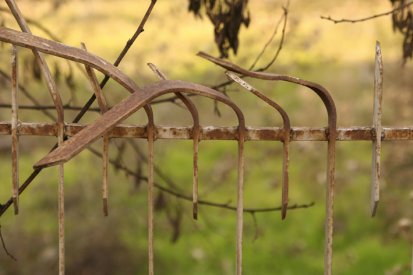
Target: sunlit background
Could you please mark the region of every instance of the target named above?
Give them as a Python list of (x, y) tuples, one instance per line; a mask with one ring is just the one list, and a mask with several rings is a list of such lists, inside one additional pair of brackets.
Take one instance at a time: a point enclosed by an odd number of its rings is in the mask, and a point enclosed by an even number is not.
[[(319, 83), (330, 90), (337, 106), (339, 127), (372, 126), (375, 40), (381, 41), (384, 64), (383, 126), (411, 126), (413, 121), (412, 62), (402, 63), (402, 35), (393, 32), (390, 16), (355, 24), (335, 24), (319, 17), (359, 18), (391, 10), (390, 0), (299, 1), (291, 0), (282, 51), (268, 72), (292, 75)], [(101, 208), (101, 160), (86, 149), (65, 165), (66, 233), (66, 274), (147, 274), (146, 191), (146, 174), (146, 140), (133, 141), (138, 147), (134, 149), (127, 140), (112, 139), (109, 154), (120, 165), (109, 170), (109, 217), (104, 217)], [(385, 142), (383, 146), (382, 194), (376, 219), (370, 217), (371, 142), (354, 141), (337, 143), (334, 252), (333, 274), (410, 274), (411, 244), (413, 142)], [(316, 204), (309, 208), (289, 211), (287, 219), (281, 222), (280, 212), (245, 214), (244, 251), (244, 274), (321, 274), (323, 270), (325, 201), (326, 142), (292, 142), (290, 161), (290, 204)], [(145, 28), (119, 67), (141, 87), (158, 80), (145, 63), (153, 62), (171, 79), (179, 79), (212, 86), (226, 80), (224, 70), (196, 56), (198, 50), (219, 56), (213, 34), (213, 27), (206, 16), (201, 19), (188, 12), (188, 0), (158, 0)], [(200, 205), (199, 221), (192, 220), (192, 203), (156, 189), (155, 242), (155, 274), (235, 274), (235, 234), (236, 212), (222, 208)], [(34, 34), (77, 47), (84, 41), (89, 51), (113, 62), (136, 29), (149, 4), (149, 0), (127, 1), (102, 0), (76, 1), (17, 0), (24, 16), (46, 28), (48, 33), (32, 23)], [(20, 214), (15, 216), (11, 208), (0, 219), (2, 234), (8, 250), (18, 261), (13, 261), (0, 247), (0, 274), (56, 274), (58, 266), (57, 201), (57, 168), (47, 168), (20, 197)], [(278, 142), (247, 142), (246, 147), (245, 208), (275, 207), (280, 205), (281, 187), (282, 143)], [(199, 165), (200, 199), (236, 206), (236, 141), (201, 141)], [(284, 0), (250, 0), (251, 23), (248, 28), (242, 27), (239, 35), (240, 43), (237, 56), (230, 54), (230, 61), (248, 68), (268, 41), (283, 13)], [(190, 197), (192, 190), (192, 141), (157, 140), (155, 144), (156, 181), (159, 185)], [(294, 85), (250, 80), (253, 84), (286, 109), (294, 126), (323, 127), (327, 125), (327, 116), (321, 101), (308, 90)], [(82, 106), (93, 92), (80, 66), (49, 56), (47, 60), (56, 78), (65, 104), (72, 107)], [(235, 85), (229, 85), (225, 92), (242, 108), (248, 126), (282, 126), (281, 118), (264, 104)], [(43, 105), (53, 105), (29, 50), (20, 49), (20, 83)], [(56, 137), (20, 137), (20, 182), (31, 173), (33, 164), (46, 154), (56, 141)], [(236, 118), (229, 108), (205, 98), (192, 98), (199, 108), (201, 125), (232, 126), (237, 125)], [(187, 111), (177, 104), (167, 103), (153, 105), (156, 125), (188, 126), (193, 123)], [(7, 201), (11, 194), (11, 177), (10, 136), (0, 136), (0, 203)], [(129, 94), (115, 82), (109, 82), (104, 91), (110, 105), (114, 105)], [(265, 66), (279, 48), (282, 32), (282, 23), (257, 66)], [(26, 122), (53, 122), (39, 110), (20, 110), (20, 120)], [(11, 45), (1, 44), (1, 71), (9, 73)], [(0, 104), (11, 104), (10, 83), (1, 78)], [(18, 29), (3, 1), (0, 17), (6, 27)], [(146, 119), (143, 111), (139, 111), (124, 123), (146, 125)], [(98, 112), (89, 112), (81, 122), (91, 124), (98, 116)], [(0, 121), (10, 121), (10, 110), (1, 108)], [(65, 117), (69, 123), (78, 111), (66, 110)], [(21, 93), (19, 105), (34, 105)], [(99, 141), (91, 146), (99, 152), (102, 147)]]

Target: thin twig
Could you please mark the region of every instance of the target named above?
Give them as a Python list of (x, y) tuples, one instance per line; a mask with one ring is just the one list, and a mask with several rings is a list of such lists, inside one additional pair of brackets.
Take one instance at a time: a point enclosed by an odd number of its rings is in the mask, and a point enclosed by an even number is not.
[[(31, 95), (25, 87), (19, 84), (18, 87), (21, 92), (36, 106), (40, 106), (41, 105), (37, 99)], [(47, 109), (51, 109), (55, 110), (55, 106), (54, 105), (52, 106), (48, 106), (51, 108), (45, 108), (43, 112), (43, 113), (53, 121), (57, 120), (56, 119), (55, 116), (46, 110)], [(7, 73), (0, 69), (0, 76), (4, 78), (6, 80), (11, 83), (11, 77)], [(0, 108), (11, 108), (11, 105), (5, 104), (1, 104)], [(18, 107), (25, 110), (25, 107), (21, 106)]]
[[(109, 144), (110, 140), (108, 135), (103, 135), (103, 146), (102, 169), (102, 200), (103, 212), (104, 216), (108, 216), (109, 211), (108, 206), (108, 171), (109, 149)], [(108, 107), (107, 102), (101, 89), (100, 89), (98, 80), (94, 71), (89, 65), (85, 65), (85, 67), (88, 77), (90, 83), (94, 92), (94, 94), (97, 99), (98, 105), (101, 111), (101, 115), (108, 111)], [(85, 43), (81, 43), (81, 46), (86, 52), (87, 50)]]
[[(192, 202), (192, 195), (186, 195), (172, 189), (163, 186), (158, 183), (154, 182), (154, 187), (161, 191), (180, 199), (187, 201)], [(143, 177), (138, 173), (110, 158), (109, 163), (118, 169), (124, 171), (127, 175), (135, 177), (140, 177), (139, 180), (148, 181), (147, 177)], [(232, 211), (236, 211), (238, 207), (230, 205), (228, 202), (222, 203), (218, 203), (204, 200), (200, 200), (197, 202), (201, 205), (204, 205), (213, 207), (220, 208)], [(276, 207), (258, 208), (244, 208), (244, 213), (259, 213), (268, 212), (281, 211), (282, 207), (280, 206), (274, 206)], [(290, 210), (306, 208), (309, 208), (315, 205), (314, 201), (306, 204), (295, 204), (288, 206), (289, 211)], [(102, 154), (96, 150), (92, 148), (87, 148), (90, 152), (99, 157), (102, 157)]]
[(332, 22), (336, 24), (339, 23), (355, 23), (362, 22), (374, 19), (393, 14), (394, 13), (407, 7), (408, 7), (413, 4), (413, 1), (410, 1), (398, 7), (386, 12), (381, 13), (366, 17), (357, 19), (334, 19), (330, 16), (320, 16), (321, 19), (327, 20)]
[[(230, 205), (227, 203), (220, 203), (212, 202), (204, 200), (200, 200), (197, 202), (201, 205), (203, 205), (220, 208), (232, 211), (237, 211), (237, 207), (235, 206)], [(244, 208), (243, 211), (245, 213), (259, 213), (270, 212), (281, 211), (282, 207), (280, 206), (274, 206), (276, 207), (258, 208)], [(156, 183), (155, 187), (160, 190), (165, 192), (178, 198), (192, 202), (192, 196), (188, 196), (174, 191), (166, 188), (157, 184)], [(293, 204), (288, 206), (289, 211), (290, 210), (306, 208), (309, 208), (315, 205), (314, 201), (309, 203), (305, 204)]]
[[(264, 52), (273, 39), (273, 38), (277, 32), (280, 22), (283, 22), (283, 27), (280, 42), (276, 51), (272, 59), (263, 67), (259, 68), (253, 71), (259, 72), (263, 72), (269, 69), (274, 63), (277, 59), (282, 49), (285, 42), (286, 25), (288, 20), (288, 15), (289, 9), (288, 11), (290, 1), (288, 0), (283, 8), (283, 15), (280, 20), (277, 24), (275, 29), (272, 35), (263, 49), (258, 55), (253, 63), (252, 62), (251, 68), (255, 67), (256, 64), (261, 57)], [(212, 89), (221, 91), (221, 90), (234, 82), (231, 80), (227, 80), (215, 85), (210, 86)], [(175, 96), (170, 97), (159, 100), (156, 100), (151, 103), (152, 105), (157, 104), (168, 102), (174, 103), (179, 99)], [(241, 76), (239, 77), (243, 78), (246, 76)]]
[[(24, 16), (25, 21), (29, 24), (37, 28), (42, 31), (48, 36), (52, 39), (56, 41), (61, 42), (61, 40), (48, 29), (40, 23), (38, 21), (25, 17)], [(0, 12), (11, 14), (10, 10), (6, 8), (0, 7)]]
[(3, 249), (9, 257), (15, 261), (17, 261), (17, 259), (10, 253), (9, 252), (7, 248), (2, 234), (1, 225), (0, 226), (0, 237)]
[(254, 61), (251, 65), (249, 69), (249, 70), (253, 70), (255, 67), (257, 63), (261, 58), (265, 52), (266, 50), (273, 40), (278, 31), (278, 29), (280, 25), (283, 20), (284, 16), (284, 13), (279, 19), (274, 29), (272, 34)]
[(253, 213), (252, 211), (251, 216), (253, 220), (254, 232), (253, 240), (251, 241), (255, 242), (258, 239), (259, 235), (258, 221), (257, 220), (256, 216), (254, 212)]
[[(165, 182), (169, 187), (174, 189), (178, 191), (182, 191), (169, 177), (163, 173), (163, 171), (156, 165), (154, 165), (154, 170), (157, 176)], [(127, 141), (131, 146), (140, 159), (142, 161), (147, 164), (148, 164), (148, 159), (146, 156), (140, 149), (137, 145), (137, 144), (133, 142), (133, 140), (128, 139)]]
[(288, 19), (288, 10), (289, 2), (288, 0), (285, 7), (283, 7), (284, 15), (283, 27), (282, 29), (281, 38), (277, 49), (274, 56), (273, 57), (267, 64), (267, 65), (261, 68), (255, 70), (258, 72), (262, 72), (265, 71), (270, 67), (273, 65), (273, 64), (277, 59), (282, 49), (284, 44), (285, 38), (286, 27)]
[[(19, 105), (19, 109), (32, 110), (37, 111), (41, 111), (45, 114), (47, 114), (42, 111), (48, 110), (55, 109), (55, 106), (53, 105), (41, 105), (35, 104), (37, 105)], [(63, 105), (63, 109), (65, 110), (78, 111), (82, 109), (82, 107), (78, 106)], [(0, 103), (0, 108), (9, 109), (11, 108), (11, 104), (4, 104)], [(87, 111), (94, 112), (100, 112), (100, 108), (91, 108)]]

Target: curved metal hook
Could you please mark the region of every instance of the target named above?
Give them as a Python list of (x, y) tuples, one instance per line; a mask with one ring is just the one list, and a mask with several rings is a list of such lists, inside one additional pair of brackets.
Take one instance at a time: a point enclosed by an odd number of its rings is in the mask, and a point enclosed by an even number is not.
[[(116, 67), (109, 62), (95, 55), (81, 49), (69, 46), (50, 40), (32, 35), (33, 34), (19, 32), (8, 28), (0, 27), (0, 41), (16, 45), (63, 58), (87, 65), (109, 76), (131, 93), (141, 90), (134, 81)], [(149, 106), (143, 106), (148, 117), (148, 121), (150, 122), (150, 117), (154, 117)]]
[(333, 213), (334, 191), (335, 158), (335, 147), (337, 132), (337, 114), (335, 104), (329, 92), (319, 84), (289, 76), (262, 72), (257, 72), (249, 71), (229, 62), (213, 57), (205, 53), (201, 52), (197, 55), (202, 57), (226, 69), (246, 76), (266, 80), (279, 80), (293, 83), (310, 88), (312, 90), (321, 98), (326, 108), (328, 116), (328, 141), (327, 164), (327, 177), (326, 200), (325, 247), (325, 268), (324, 273), (327, 275), (331, 275), (332, 271), (332, 253), (333, 231)]
[(78, 48), (72, 47), (50, 40), (29, 34), (16, 31), (8, 28), (0, 27), (0, 41), (39, 51), (48, 54), (60, 57), (86, 65), (86, 64), (95, 69), (112, 78), (131, 93), (139, 89), (135, 82), (130, 79), (127, 75), (122, 72), (116, 67), (109, 62), (97, 56)]
[[(102, 166), (102, 192), (103, 212), (104, 216), (108, 216), (108, 175), (109, 153), (109, 144), (110, 140), (108, 135), (103, 135)], [(97, 101), (101, 115), (108, 111), (108, 106), (104, 95), (100, 87), (95, 73), (89, 65), (85, 65), (86, 72), (89, 81), (91, 85)], [(83, 50), (87, 51), (86, 45), (82, 41), (81, 46)]]
[[(57, 129), (58, 147), (64, 142), (64, 113), (62, 101), (55, 82), (48, 66), (42, 54), (41, 54), (35, 49), (33, 49), (33, 53), (45, 79), (47, 87), (54, 103), (57, 114)], [(58, 169), (58, 234), (59, 244), (58, 246), (59, 254), (58, 258), (59, 274), (64, 274), (65, 270), (65, 247), (64, 224), (64, 169), (62, 165)], [(14, 0), (6, 0), (6, 3), (16, 20), (22, 31), (31, 35), (31, 31), (27, 23), (16, 4)]]
[(288, 200), (289, 178), (288, 170), (289, 162), (289, 152), (290, 136), (291, 124), (288, 115), (284, 109), (279, 105), (242, 79), (236, 75), (228, 71), (227, 70), (226, 75), (231, 79), (269, 105), (279, 113), (283, 121), (283, 128), (284, 130), (282, 142), (283, 144), (283, 159), (282, 182), (282, 201), (281, 216), (284, 221), (286, 217), (288, 206)]
[[(62, 101), (55, 82), (44, 58), (36, 49), (33, 49), (33, 53), (38, 64), (46, 81), (47, 87), (54, 103), (56, 110), (58, 118), (58, 123), (64, 123), (64, 113)], [(31, 36), (31, 31), (19, 8), (13, 0), (5, 0), (10, 10), (17, 22), (21, 30)]]
[(117, 124), (157, 97), (169, 93), (174, 93), (179, 92), (196, 94), (217, 100), (227, 105), (233, 109), (237, 116), (239, 125), (238, 128), (238, 166), (237, 209), (237, 275), (242, 274), (242, 246), (243, 224), (243, 186), (244, 156), (243, 158), (245, 135), (245, 120), (240, 108), (227, 97), (216, 91), (201, 85), (179, 81), (164, 80), (141, 89), (142, 93), (134, 93), (116, 105), (109, 111), (101, 116), (93, 123), (67, 141), (63, 146), (56, 149), (33, 166), (36, 167), (45, 167), (55, 165), (69, 160), (80, 152), (89, 144), (106, 133)]
[[(201, 133), (201, 130), (198, 111), (194, 103), (187, 96), (179, 92), (174, 94), (183, 102), (187, 109), (190, 113), (192, 117), (193, 123), (192, 133), (193, 145), (193, 219), (197, 220), (198, 216), (198, 163), (199, 145)], [(157, 75), (160, 80), (167, 80), (167, 77), (161, 72), (157, 66), (152, 63), (147, 63), (151, 70)]]

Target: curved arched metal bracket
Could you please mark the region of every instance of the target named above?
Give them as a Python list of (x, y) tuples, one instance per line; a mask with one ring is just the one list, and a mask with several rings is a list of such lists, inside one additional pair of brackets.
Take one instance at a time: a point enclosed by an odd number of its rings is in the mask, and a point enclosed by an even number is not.
[[(190, 113), (193, 121), (192, 135), (193, 143), (193, 217), (196, 221), (198, 217), (198, 163), (199, 145), (201, 134), (201, 128), (199, 118), (199, 113), (194, 103), (187, 96), (179, 92), (174, 94), (183, 102), (187, 109)], [(152, 63), (147, 63), (151, 70), (157, 75), (160, 80), (167, 80), (166, 75), (161, 72), (157, 66)]]
[[(108, 176), (109, 154), (109, 144), (110, 140), (108, 135), (104, 135), (103, 138), (102, 161), (102, 194), (103, 212), (104, 216), (108, 216), (109, 212), (108, 207)], [(101, 115), (108, 111), (109, 108), (107, 104), (106, 99), (100, 87), (95, 73), (89, 65), (85, 65), (86, 74), (90, 83), (97, 101)], [(82, 41), (81, 46), (83, 50), (87, 51), (86, 45)]]
[[(139, 92), (140, 90), (133, 80), (123, 73), (116, 67), (99, 57), (89, 53), (85, 50), (67, 46), (66, 45), (25, 33), (18, 32), (7, 28), (0, 28), (0, 41), (9, 43), (32, 49), (35, 54), (39, 55), (38, 52), (42, 52), (53, 55), (84, 64), (90, 68), (94, 68), (117, 81), (122, 86), (131, 93)], [(153, 146), (155, 129), (152, 108), (148, 105), (143, 106), (148, 118), (147, 131), (149, 153), (150, 159), (148, 165), (148, 204), (149, 208), (148, 213), (148, 231), (151, 232), (153, 231), (152, 227), (153, 223), (150, 215), (153, 210), (153, 198), (152, 194), (153, 184), (153, 176), (150, 178), (149, 176), (153, 175), (153, 163), (151, 157), (153, 154)], [(59, 167), (59, 268), (63, 273), (64, 269), (64, 240), (63, 229), (64, 215), (63, 192), (63, 167), (61, 164)], [(64, 127), (63, 116), (59, 116), (58, 130), (59, 136), (59, 147), (63, 140), (63, 133)], [(148, 239), (149, 241), (149, 268), (153, 267), (153, 256), (151, 259), (151, 249), (153, 241), (149, 233)], [(54, 104), (58, 110), (63, 110), (61, 101)], [(50, 80), (48, 84), (52, 83)]]
[(89, 144), (111, 129), (120, 121), (130, 115), (139, 108), (144, 107), (149, 119), (150, 110), (146, 103), (153, 99), (158, 94), (147, 94), (151, 89), (160, 90), (159, 94), (182, 92), (184, 91), (201, 94), (211, 97), (229, 105), (236, 113), (239, 120), (238, 148), (238, 192), (237, 215), (237, 274), (241, 274), (242, 266), (242, 240), (243, 218), (243, 168), (244, 170), (243, 152), (245, 136), (245, 121), (240, 109), (226, 97), (216, 91), (199, 85), (182, 82), (178, 82), (164, 81), (141, 90), (128, 76), (123, 73), (116, 67), (99, 57), (80, 49), (28, 34), (15, 31), (11, 29), (0, 27), (0, 41), (17, 45), (60, 57), (87, 65), (98, 70), (113, 79), (130, 92), (134, 94), (125, 99), (99, 118), (96, 122), (83, 130), (78, 134), (66, 141), (64, 148), (53, 151), (39, 162), (34, 165), (35, 169), (53, 165), (67, 161), (82, 150)]
[(326, 211), (325, 234), (325, 264), (324, 271), (326, 275), (332, 275), (332, 258), (333, 226), (334, 183), (335, 165), (335, 147), (337, 132), (337, 114), (335, 104), (329, 92), (319, 84), (304, 80), (294, 77), (263, 72), (259, 72), (249, 71), (229, 62), (213, 57), (205, 53), (201, 52), (197, 55), (202, 57), (226, 69), (246, 76), (264, 80), (281, 81), (285, 81), (307, 87), (314, 91), (322, 100), (326, 108), (328, 116), (328, 141), (327, 164), (327, 176), (326, 199)]
[(237, 83), (248, 91), (252, 93), (267, 104), (269, 105), (279, 113), (282, 119), (283, 123), (283, 127), (284, 131), (282, 140), (283, 146), (283, 157), (282, 180), (282, 200), (281, 216), (284, 221), (286, 217), (288, 206), (288, 200), (289, 178), (288, 168), (289, 166), (289, 152), (290, 136), (291, 124), (288, 115), (284, 109), (278, 104), (266, 96), (244, 80), (229, 71), (225, 73), (228, 77)]
[(243, 224), (243, 189), (244, 181), (243, 177), (244, 165), (244, 156), (243, 158), (245, 135), (245, 120), (242, 112), (236, 104), (232, 102), (229, 98), (218, 92), (209, 88), (197, 84), (178, 81), (164, 80), (143, 88), (140, 93), (136, 92), (116, 105), (109, 111), (104, 114), (93, 123), (67, 141), (60, 147), (50, 153), (40, 161), (34, 165), (35, 168), (46, 167), (66, 162), (82, 151), (88, 145), (106, 133), (116, 125), (131, 115), (137, 110), (144, 106), (159, 96), (169, 93), (174, 93), (178, 92), (195, 94), (211, 98), (221, 102), (232, 108), (236, 114), (238, 119), (238, 176), (237, 201), (237, 275), (242, 274), (242, 246)]

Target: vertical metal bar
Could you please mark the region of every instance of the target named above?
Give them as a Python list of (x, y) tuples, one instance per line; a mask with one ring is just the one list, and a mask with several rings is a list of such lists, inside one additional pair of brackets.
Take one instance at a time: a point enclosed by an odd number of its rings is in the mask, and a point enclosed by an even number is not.
[(326, 108), (328, 115), (328, 141), (327, 164), (327, 175), (326, 198), (326, 211), (325, 234), (325, 266), (324, 275), (332, 275), (333, 233), (333, 225), (334, 219), (333, 215), (334, 199), (334, 184), (335, 162), (335, 145), (337, 133), (337, 114), (334, 101), (329, 92), (319, 84), (286, 75), (280, 75), (268, 73), (249, 71), (227, 61), (219, 59), (205, 53), (200, 52), (198, 55), (224, 68), (238, 73), (247, 76), (265, 80), (282, 81), (286, 81), (310, 88), (313, 91), (321, 98)]
[(376, 51), (375, 58), (374, 90), (373, 123), (373, 127), (375, 134), (374, 139), (372, 143), (372, 168), (371, 191), (371, 216), (375, 217), (379, 201), (380, 193), (380, 188), (381, 166), (380, 162), (381, 156), (381, 143), (382, 127), (381, 123), (382, 111), (382, 104), (383, 82), (383, 70), (382, 55), (381, 51), (380, 42), (377, 41), (375, 51)]
[(109, 154), (109, 144), (110, 140), (108, 135), (104, 135), (106, 136), (103, 136), (103, 143), (102, 164), (103, 162), (102, 169), (102, 177), (103, 175), (102, 182), (102, 198), (103, 206), (102, 204), (104, 216), (108, 216), (108, 211), (109, 213), (108, 206), (108, 192), (109, 194), (108, 187), (108, 174)]
[(19, 211), (19, 206), (18, 202), (19, 192), (18, 193), (19, 185), (19, 166), (18, 162), (19, 154), (19, 148), (18, 125), (18, 56), (17, 47), (13, 44), (12, 51), (12, 61), (11, 80), (12, 88), (11, 86), (12, 99), (12, 103), (11, 134), (12, 144), (11, 148), (12, 164), (12, 187), (13, 191), (12, 195), (15, 215), (17, 215)]
[(198, 124), (198, 127), (193, 127), (192, 135), (193, 141), (193, 217), (196, 221), (198, 217), (198, 185), (199, 181), (198, 168), (199, 143), (200, 139), (200, 127)]
[(335, 149), (336, 129), (330, 127), (328, 143), (327, 162), (327, 175), (326, 198), (326, 210), (325, 233), (325, 266), (324, 275), (332, 275), (333, 238), (334, 228), (334, 217), (333, 213), (334, 207), (334, 196), (335, 174)]
[(236, 275), (242, 275), (243, 255), (243, 209), (244, 205), (243, 204), (244, 182), (244, 144), (245, 134), (243, 129), (239, 125), (240, 131), (239, 129), (238, 152), (238, 174), (237, 197), (237, 223), (236, 242), (237, 240), (236, 247)]
[(286, 217), (288, 208), (289, 192), (289, 171), (288, 173), (289, 167), (289, 151), (290, 135), (290, 131), (285, 130), (284, 138), (283, 143), (283, 154), (282, 175), (282, 202), (281, 217), (283, 221)]
[[(58, 144), (63, 144), (64, 128), (64, 115), (63, 106), (60, 95), (58, 92), (56, 84), (52, 76), (49, 68), (42, 54), (40, 54), (37, 50), (33, 50), (36, 61), (41, 69), (49, 91), (55, 105), (58, 117), (57, 127), (58, 125)], [(59, 275), (64, 275), (65, 270), (64, 255), (64, 185), (63, 164), (60, 164), (58, 171), (58, 203), (59, 243)], [(31, 31), (14, 0), (5, 0), (22, 31), (31, 34)]]
[[(62, 162), (58, 167), (58, 219), (59, 227), (58, 231), (59, 239), (59, 275), (64, 275), (65, 273), (65, 215), (65, 209), (64, 205), (65, 201), (64, 194), (64, 167)], [(58, 123), (58, 145), (61, 146), (64, 141), (64, 123)]]
[[(108, 176), (109, 154), (109, 144), (110, 140), (108, 135), (103, 135), (103, 142), (102, 165), (102, 196), (103, 210), (104, 216), (108, 216)], [(107, 102), (101, 89), (95, 73), (89, 65), (85, 65), (86, 70), (88, 78), (90, 82), (102, 114), (106, 113), (108, 109)], [(81, 46), (83, 50), (87, 51), (86, 45), (82, 41)]]
[[(201, 133), (201, 128), (199, 120), (199, 114), (197, 109), (194, 103), (185, 95), (179, 92), (174, 93), (185, 105), (188, 110), (191, 114), (193, 121), (192, 137), (193, 141), (193, 218), (197, 221), (198, 213), (198, 163), (199, 145)], [(161, 72), (157, 66), (152, 63), (147, 64), (153, 72), (157, 75), (159, 79), (163, 80), (167, 80), (166, 75)]]
[(147, 191), (148, 201), (147, 199), (148, 207), (148, 271), (149, 275), (154, 275), (154, 200), (153, 196), (154, 182), (154, 126), (150, 118), (147, 129), (148, 139), (148, 184)]
[(281, 116), (283, 121), (283, 127), (284, 131), (283, 136), (283, 155), (282, 178), (282, 201), (281, 218), (285, 219), (287, 213), (288, 205), (288, 200), (289, 178), (288, 172), (289, 160), (289, 149), (291, 124), (288, 115), (282, 107), (259, 91), (251, 85), (233, 73), (228, 71), (226, 74), (228, 77), (253, 94), (276, 110)]

